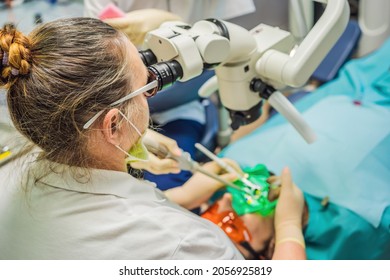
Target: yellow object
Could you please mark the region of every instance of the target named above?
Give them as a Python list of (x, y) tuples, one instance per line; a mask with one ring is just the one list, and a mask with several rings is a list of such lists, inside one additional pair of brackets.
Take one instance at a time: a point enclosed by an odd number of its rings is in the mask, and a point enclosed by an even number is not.
[(0, 161), (10, 156), (11, 156), (12, 153), (10, 151), (6, 151), (0, 154)]

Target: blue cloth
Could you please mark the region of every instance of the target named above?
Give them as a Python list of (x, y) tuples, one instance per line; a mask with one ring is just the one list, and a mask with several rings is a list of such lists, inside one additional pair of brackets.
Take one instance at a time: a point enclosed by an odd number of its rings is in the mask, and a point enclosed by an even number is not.
[[(189, 152), (192, 158), (194, 156), (196, 151), (195, 147), (195, 143), (199, 142), (204, 132), (204, 125), (201, 124), (195, 121), (187, 120), (177, 120), (166, 124), (160, 127), (158, 131), (164, 135), (177, 141), (178, 146), (185, 151)], [(178, 174), (168, 174), (156, 175), (149, 172), (145, 171), (144, 177), (145, 179), (156, 183), (158, 188), (162, 190), (166, 190), (171, 188), (180, 186), (186, 182), (192, 175), (192, 173), (188, 171), (182, 171)]]
[(354, 213), (345, 208), (332, 203), (325, 207), (321, 206), (321, 199), (306, 194), (305, 199), (309, 209), (309, 220), (308, 225), (304, 232), (306, 247), (306, 251), (308, 259), (319, 259), (323, 260), (330, 259), (371, 259), (380, 260), (378, 259), (390, 260), (390, 207), (385, 210), (378, 228), (373, 226)]
[[(327, 211), (313, 212), (305, 236), (308, 242), (307, 250), (309, 258), (318, 259), (352, 259), (356, 258), (371, 259), (382, 258), (389, 259), (390, 228), (390, 137), (389, 133), (390, 123), (389, 111), (390, 107), (390, 38), (380, 49), (366, 57), (351, 61), (342, 68), (337, 79), (328, 83), (296, 103), (296, 107), (304, 114), (305, 118), (318, 134), (319, 141), (313, 145), (307, 145), (281, 115), (276, 116), (250, 135), (228, 146), (220, 155), (235, 159), (243, 167), (252, 166), (262, 162), (272, 171), (279, 174), (283, 166), (289, 165), (292, 171), (294, 181), (307, 193), (309, 208), (316, 209), (324, 196), (329, 196), (331, 204)], [(362, 102), (360, 107), (356, 101)]]

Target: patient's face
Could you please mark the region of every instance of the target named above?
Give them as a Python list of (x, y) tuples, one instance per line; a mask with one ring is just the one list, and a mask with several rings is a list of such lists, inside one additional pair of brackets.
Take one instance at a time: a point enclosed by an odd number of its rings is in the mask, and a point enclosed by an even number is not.
[[(259, 253), (267, 259), (271, 259), (274, 251), (275, 244), (274, 215), (265, 217), (256, 213), (252, 213), (250, 214), (246, 214), (239, 217), (249, 232), (251, 236), (249, 243), (255, 252)], [(228, 211), (234, 211), (232, 205), (232, 198), (231, 194), (227, 193), (217, 202), (218, 206), (217, 213), (220, 213)], [(275, 187), (270, 189), (268, 195), (268, 199), (272, 201), (278, 198), (280, 193), (280, 187)], [(245, 248), (236, 242), (234, 243), (246, 259), (253, 259), (253, 255)], [(309, 214), (306, 203), (302, 219), (303, 223), (303, 227), (307, 225)], [(269, 183), (277, 182), (278, 178), (274, 176), (269, 178)]]
[[(251, 235), (251, 239), (249, 243), (253, 249), (257, 252), (261, 252), (267, 259), (271, 259), (273, 253), (274, 243), (274, 235), (273, 216), (265, 217), (258, 214), (246, 214), (240, 217), (244, 223)], [(230, 194), (225, 194), (218, 202), (218, 213), (221, 213), (225, 211), (232, 211), (232, 199)], [(253, 258), (252, 254), (245, 248), (237, 243), (236, 245), (245, 258), (249, 259)]]

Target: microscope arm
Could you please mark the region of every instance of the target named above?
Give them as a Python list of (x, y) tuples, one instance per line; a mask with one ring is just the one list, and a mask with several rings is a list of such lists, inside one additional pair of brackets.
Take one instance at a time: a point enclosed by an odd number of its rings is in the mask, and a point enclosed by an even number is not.
[(319, 2), (327, 3), (326, 9), (321, 17), (301, 43), (292, 56), (273, 49), (271, 49), (264, 53), (256, 63), (256, 69), (260, 76), (274, 83), (286, 85), (294, 87), (302, 87), (336, 42), (343, 32), (348, 22), (349, 16), (349, 7), (347, 1), (333, 0), (324, 0)]

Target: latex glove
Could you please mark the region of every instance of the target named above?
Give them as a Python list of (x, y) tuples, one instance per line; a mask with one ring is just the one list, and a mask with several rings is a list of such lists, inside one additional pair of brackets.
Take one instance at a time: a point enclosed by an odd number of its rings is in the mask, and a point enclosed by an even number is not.
[(302, 230), (302, 218), (304, 207), (304, 199), (302, 191), (293, 183), (290, 172), (288, 168), (284, 168), (282, 175), (282, 183), (281, 190), (277, 206), (275, 212), (275, 220), (274, 222), (276, 234), (276, 243), (275, 252), (273, 258), (276, 259), (306, 259), (305, 249), (305, 245)]
[(124, 17), (108, 19), (103, 21), (105, 22), (113, 27), (126, 33), (134, 45), (138, 46), (142, 45), (146, 33), (150, 31), (158, 28), (163, 22), (170, 21), (177, 21), (182, 19), (177, 15), (163, 10), (153, 9), (141, 9), (126, 13)]
[[(225, 187), (222, 183), (203, 174), (198, 172), (196, 172), (187, 182), (180, 187), (170, 189), (165, 191), (165, 195), (171, 200), (184, 207), (188, 209), (192, 209), (198, 207), (203, 203), (207, 201), (219, 188)], [(209, 171), (210, 173), (219, 174), (221, 178), (231, 182), (237, 180), (236, 174), (232, 173), (225, 173), (225, 170), (220, 167), (217, 163), (213, 162), (208, 162), (203, 165), (203, 168)], [(224, 158), (222, 159), (238, 171), (242, 172), (237, 163), (232, 160)]]
[[(139, 161), (141, 162), (134, 162), (130, 164), (133, 168), (146, 170), (154, 174), (180, 173), (180, 169), (178, 164), (174, 159), (165, 158), (161, 159), (154, 155), (149, 152), (149, 160), (145, 162)], [(181, 155), (181, 150), (178, 146), (176, 141), (172, 139), (150, 129), (148, 129), (144, 137), (144, 141), (148, 141), (148, 137), (154, 142), (155, 142), (159, 145), (164, 146), (171, 154), (179, 156)]]

